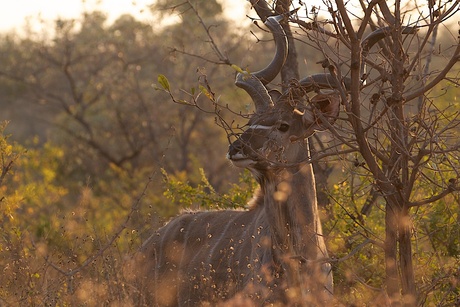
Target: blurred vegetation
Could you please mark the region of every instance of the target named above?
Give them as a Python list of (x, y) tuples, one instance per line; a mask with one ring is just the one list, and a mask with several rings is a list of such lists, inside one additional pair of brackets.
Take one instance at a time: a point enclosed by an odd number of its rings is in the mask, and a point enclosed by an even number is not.
[[(224, 156), (228, 140), (224, 130), (216, 126), (215, 105), (203, 96), (197, 102), (198, 108), (173, 103), (164, 92), (155, 90), (155, 83), (160, 73), (168, 77), (176, 89), (198, 88), (206, 77), (223, 106), (228, 103), (235, 112), (248, 113), (250, 100), (233, 86), (234, 72), (216, 58), (205, 34), (191, 11), (184, 11), (177, 23), (159, 29), (126, 15), (109, 24), (102, 12), (86, 12), (77, 20), (56, 20), (48, 34), (29, 32), (25, 38), (3, 33), (0, 42), (0, 119), (4, 121), (0, 128), (1, 173), (0, 178), (0, 269), (0, 306), (63, 305), (142, 305), (142, 291), (137, 288), (133, 275), (133, 255), (150, 232), (185, 208), (198, 209), (245, 208), (257, 185), (249, 173), (230, 167)], [(337, 299), (347, 305), (371, 302), (381, 291), (384, 268), (382, 246), (384, 231), (384, 204), (378, 200), (370, 214), (364, 216), (360, 211), (366, 200), (371, 184), (367, 176), (360, 176), (350, 157), (344, 157), (342, 164), (330, 161), (334, 169), (327, 192), (331, 203), (323, 209), (329, 251), (337, 260), (334, 266)], [(460, 200), (457, 192), (429, 206), (419, 206), (413, 220), (417, 279), (425, 304), (438, 306), (458, 303), (460, 266)], [(257, 63), (264, 62), (263, 44), (253, 44), (253, 38), (239, 34), (230, 21), (223, 17), (221, 6), (213, 1), (200, 12), (215, 33), (226, 33), (213, 36), (232, 61), (245, 68), (256, 70)], [(438, 89), (437, 106), (454, 102), (458, 111), (458, 91)], [(220, 116), (230, 121), (245, 121), (227, 108)], [(428, 185), (416, 191), (427, 196), (435, 194)], [(158, 1), (156, 10), (172, 5), (167, 1)], [(177, 90), (177, 98), (189, 99), (187, 92)], [(321, 59), (321, 54), (315, 51), (313, 59)], [(305, 48), (301, 53), (312, 53), (312, 49)], [(435, 168), (430, 176), (438, 176)]]
[[(126, 15), (109, 24), (102, 12), (86, 12), (77, 20), (56, 20), (47, 33), (36, 33), (31, 29), (23, 38), (11, 33), (2, 35), (0, 46), (0, 103), (2, 120), (0, 146), (2, 161), (0, 193), (1, 222), (0, 251), (0, 305), (96, 305), (114, 302), (124, 305), (142, 301), (131, 275), (130, 260), (142, 241), (172, 216), (177, 214), (184, 204), (180, 199), (168, 199), (168, 192), (177, 189), (201, 189), (202, 196), (212, 191), (208, 200), (219, 201), (221, 192), (231, 188), (232, 195), (222, 196), (226, 203), (244, 204), (253, 191), (249, 174), (242, 175), (242, 186), (237, 186), (238, 176), (225, 159), (225, 150), (228, 145), (225, 131), (215, 126), (214, 116), (200, 110), (172, 103), (164, 93), (155, 90), (156, 77), (160, 72), (175, 80), (175, 87), (198, 86), (200, 75), (212, 79), (215, 90), (221, 93), (228, 92), (228, 97), (239, 97), (232, 89), (232, 71), (208, 65), (205, 59), (186, 57), (172, 48), (187, 48), (204, 37), (199, 29), (191, 30), (191, 24), (197, 20), (185, 19), (160, 30)], [(228, 47), (229, 57), (235, 53), (236, 36), (230, 33), (218, 42)], [(216, 14), (217, 6), (208, 15), (225, 28), (229, 24)], [(195, 44), (196, 48), (186, 52), (210, 54), (209, 48)], [(236, 108), (244, 108), (244, 99), (237, 99)], [(213, 110), (212, 103), (201, 102), (203, 108)]]
[[(344, 302), (356, 304), (381, 300), (384, 293), (381, 287), (385, 279), (384, 246), (385, 221), (384, 214), (385, 203), (383, 199), (378, 199), (374, 204), (371, 212), (366, 215), (361, 212), (370, 194), (370, 185), (367, 176), (359, 176), (357, 167), (348, 173), (350, 177), (331, 187), (329, 191), (331, 202), (328, 212), (332, 212), (324, 224), (330, 255), (337, 260), (334, 269), (335, 294)], [(458, 270), (460, 262), (460, 240), (459, 195), (452, 194), (431, 205), (418, 208), (412, 216), (413, 220), (414, 264), (419, 291), (418, 304), (425, 306), (454, 306), (459, 295)], [(359, 179), (363, 182), (356, 184)]]

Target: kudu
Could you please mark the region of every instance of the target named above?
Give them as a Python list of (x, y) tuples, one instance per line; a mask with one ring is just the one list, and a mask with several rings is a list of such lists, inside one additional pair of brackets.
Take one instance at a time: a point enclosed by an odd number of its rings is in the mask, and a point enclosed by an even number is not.
[[(196, 212), (185, 212), (154, 233), (142, 246), (143, 282), (152, 298), (152, 305), (175, 306), (213, 304), (224, 301), (247, 305), (249, 300), (254, 305), (276, 304), (303, 305), (322, 305), (331, 299), (333, 284), (332, 275), (324, 240), (317, 206), (314, 176), (309, 155), (308, 138), (317, 130), (323, 130), (333, 123), (339, 112), (340, 97), (333, 89), (341, 87), (347, 91), (352, 81), (346, 77), (339, 81), (336, 76), (326, 73), (312, 75), (300, 80), (282, 94), (275, 91), (268, 91), (267, 85), (278, 75), (286, 59), (288, 47), (284, 31), (279, 23), (282, 17), (267, 17), (265, 24), (272, 31), (276, 47), (276, 53), (271, 63), (261, 71), (254, 73), (238, 73), (235, 84), (250, 95), (255, 105), (255, 112), (249, 121), (247, 129), (230, 145), (227, 157), (235, 166), (249, 168), (261, 186), (253, 200), (251, 208), (246, 211), (229, 210)], [(373, 45), (389, 35), (390, 27), (376, 29), (362, 41), (362, 57), (366, 57)], [(411, 34), (417, 32), (417, 27), (403, 27), (402, 34)], [(313, 91), (317, 94), (310, 99), (302, 97)], [(361, 67), (361, 75), (364, 71), (364, 60)]]
[[(339, 111), (340, 97), (332, 91), (322, 92), (321, 88), (332, 88), (330, 76), (317, 75), (304, 79), (294, 87), (282, 94), (267, 90), (266, 85), (277, 76), (287, 56), (287, 40), (279, 22), (282, 17), (268, 17), (265, 24), (272, 32), (275, 40), (276, 52), (274, 59), (265, 69), (255, 73), (238, 73), (235, 84), (246, 91), (254, 101), (255, 112), (250, 119), (246, 130), (230, 145), (227, 157), (236, 166), (250, 169), (261, 186), (254, 199), (251, 208), (246, 211), (233, 210), (185, 212), (154, 233), (144, 244), (142, 248), (146, 265), (143, 272), (155, 305), (182, 306), (236, 300), (247, 300), (258, 306), (273, 303), (304, 305), (321, 305), (331, 298), (333, 285), (332, 275), (322, 231), (317, 205), (314, 174), (311, 166), (307, 139), (317, 130), (323, 130), (333, 122)], [(312, 99), (305, 98), (307, 92), (315, 89), (318, 93)]]
[[(315, 181), (309, 155), (307, 139), (317, 130), (321, 130), (330, 125), (338, 114), (340, 99), (333, 93), (322, 93), (320, 88), (330, 87), (330, 76), (320, 75), (303, 79), (300, 87), (282, 94), (268, 91), (266, 85), (276, 77), (284, 63), (288, 50), (286, 37), (279, 22), (282, 17), (268, 17), (265, 23), (274, 35), (276, 51), (273, 61), (264, 69), (255, 73), (238, 73), (235, 84), (246, 91), (254, 101), (255, 112), (249, 121), (248, 127), (230, 146), (227, 157), (234, 165), (250, 169), (260, 185), (260, 190), (255, 196), (251, 208), (246, 211), (233, 210), (185, 212), (154, 233), (143, 245), (146, 266), (145, 270), (148, 289), (152, 294), (155, 305), (196, 305), (236, 299), (249, 300), (258, 305), (269, 303), (320, 304), (331, 298), (333, 285), (332, 275), (322, 231), (316, 200)], [(311, 99), (304, 99), (306, 92), (315, 89), (319, 92)]]

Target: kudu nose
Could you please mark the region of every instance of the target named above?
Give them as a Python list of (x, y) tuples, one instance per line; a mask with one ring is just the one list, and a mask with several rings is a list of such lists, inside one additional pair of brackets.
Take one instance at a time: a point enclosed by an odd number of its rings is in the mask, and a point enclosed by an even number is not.
[(227, 152), (227, 157), (230, 159), (236, 155), (243, 152), (243, 145), (241, 141), (239, 140), (237, 140), (235, 141), (229, 145), (228, 154)]

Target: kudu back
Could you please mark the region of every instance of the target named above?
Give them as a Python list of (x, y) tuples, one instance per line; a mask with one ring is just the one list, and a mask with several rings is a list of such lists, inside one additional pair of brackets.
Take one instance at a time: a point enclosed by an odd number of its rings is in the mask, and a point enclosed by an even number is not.
[[(254, 101), (255, 111), (243, 133), (230, 145), (227, 157), (235, 166), (250, 169), (260, 185), (259, 191), (255, 196), (251, 208), (246, 211), (233, 210), (185, 212), (155, 232), (142, 246), (144, 283), (152, 297), (152, 304), (163, 306), (194, 306), (208, 303), (214, 305), (221, 302), (249, 305), (281, 304), (298, 305), (322, 305), (331, 298), (333, 283), (317, 207), (314, 175), (311, 167), (307, 140), (316, 130), (323, 130), (333, 123), (339, 112), (340, 98), (334, 91), (323, 92), (322, 88), (331, 88), (329, 79), (323, 76), (307, 78), (282, 94), (268, 91), (267, 86), (278, 74), (287, 56), (287, 41), (283, 30), (279, 23), (282, 17), (268, 17), (265, 23), (273, 33), (277, 51), (272, 62), (264, 69), (255, 73), (238, 73), (235, 84), (246, 91)], [(311, 99), (305, 96), (307, 92), (314, 90), (318, 93)]]

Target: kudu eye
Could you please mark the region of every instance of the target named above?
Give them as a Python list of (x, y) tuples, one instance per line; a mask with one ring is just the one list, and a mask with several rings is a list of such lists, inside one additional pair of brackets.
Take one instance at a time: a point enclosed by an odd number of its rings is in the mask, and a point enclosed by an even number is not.
[(290, 126), (286, 123), (280, 123), (278, 127), (278, 130), (282, 132), (287, 132), (289, 130)]

